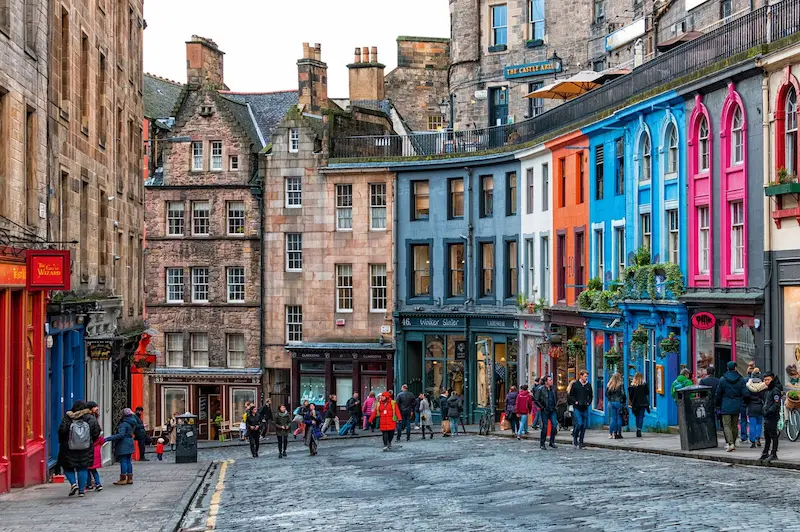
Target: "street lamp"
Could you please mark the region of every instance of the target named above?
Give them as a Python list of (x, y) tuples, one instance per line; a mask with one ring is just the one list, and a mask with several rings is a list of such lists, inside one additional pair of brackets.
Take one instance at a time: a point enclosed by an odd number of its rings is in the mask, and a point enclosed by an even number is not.
[(439, 105), (440, 115), (445, 116), (447, 112), (448, 106), (448, 105), (447, 101), (443, 98)]
[(562, 66), (562, 60), (557, 54), (554, 49), (552, 57), (549, 58), (549, 62), (550, 62), (554, 71), (554, 79), (557, 79), (557, 73), (561, 70)]

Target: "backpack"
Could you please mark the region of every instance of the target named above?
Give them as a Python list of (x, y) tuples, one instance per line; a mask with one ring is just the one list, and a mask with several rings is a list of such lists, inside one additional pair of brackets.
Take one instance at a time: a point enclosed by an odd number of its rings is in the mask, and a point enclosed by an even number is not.
[(92, 447), (92, 443), (90, 427), (88, 423), (81, 419), (79, 419), (72, 422), (69, 430), (68, 447), (71, 450), (87, 450)]
[(323, 407), (322, 412), (323, 414), (327, 413), (327, 412), (329, 408), (329, 402), (326, 402)]

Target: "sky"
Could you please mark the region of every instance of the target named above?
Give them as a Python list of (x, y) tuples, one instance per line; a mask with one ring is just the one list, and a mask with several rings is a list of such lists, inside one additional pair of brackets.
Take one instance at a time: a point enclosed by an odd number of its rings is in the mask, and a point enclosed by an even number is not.
[(195, 34), (214, 40), (224, 53), (224, 81), (232, 91), (261, 92), (297, 89), (297, 60), (302, 57), (302, 42), (321, 43), (322, 60), (328, 64), (329, 97), (348, 97), (348, 76), (346, 65), (353, 62), (354, 47), (378, 46), (379, 61), (386, 65), (387, 73), (397, 65), (396, 37), (401, 36), (449, 37), (449, 4), (446, 0), (151, 0), (144, 2), (144, 15), (147, 25), (144, 35), (144, 71), (185, 84), (186, 78), (185, 43)]

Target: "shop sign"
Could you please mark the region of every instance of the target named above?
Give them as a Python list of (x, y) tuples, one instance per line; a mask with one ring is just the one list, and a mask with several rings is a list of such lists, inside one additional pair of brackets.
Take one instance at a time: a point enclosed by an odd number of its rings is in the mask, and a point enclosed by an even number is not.
[(517, 323), (515, 319), (474, 319), (471, 324), (476, 327), (490, 328), (505, 329), (517, 329)]
[(537, 331), (541, 332), (543, 329), (543, 323), (540, 321), (527, 320), (523, 320), (519, 323), (521, 323), (521, 329), (528, 331)]
[(93, 360), (103, 361), (104, 360), (110, 360), (112, 354), (113, 346), (111, 342), (89, 342), (88, 345), (89, 358)]
[(548, 74), (562, 71), (561, 70), (561, 66), (556, 64), (557, 68), (554, 68), (553, 64), (548, 61), (540, 61), (542, 62), (537, 62), (518, 65), (509, 65), (505, 67), (504, 72), (505, 79), (509, 79), (520, 78), (544, 74)]
[(26, 250), (27, 280), (27, 289), (32, 290), (70, 290), (70, 250)]
[(716, 323), (716, 319), (714, 315), (709, 312), (700, 312), (693, 315), (692, 319), (692, 323), (695, 329), (702, 330), (706, 330), (710, 329), (714, 327)]
[(0, 286), (11, 287), (26, 287), (26, 266), (23, 264), (0, 263)]
[(463, 328), (465, 324), (463, 318), (413, 318), (407, 317), (401, 319), (401, 326), (405, 328), (414, 327), (437, 329), (452, 328)]
[(645, 19), (642, 18), (606, 36), (605, 41), (605, 45), (606, 51), (612, 51), (644, 35), (646, 31)]
[(467, 342), (462, 340), (457, 340), (459, 341), (454, 341), (455, 353), (455, 360), (467, 360)]

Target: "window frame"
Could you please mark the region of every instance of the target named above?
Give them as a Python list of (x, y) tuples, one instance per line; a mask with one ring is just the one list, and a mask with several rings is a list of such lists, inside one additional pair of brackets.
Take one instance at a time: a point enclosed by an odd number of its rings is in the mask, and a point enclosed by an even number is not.
[[(186, 229), (185, 224), (185, 201), (166, 201), (167, 217), (166, 237), (181, 237), (185, 236)], [(173, 224), (175, 227), (175, 231), (177, 231), (177, 225), (181, 226), (179, 232), (173, 232)], [(181, 206), (178, 210), (173, 210), (172, 206)], [(177, 213), (179, 211), (181, 216), (173, 216), (173, 212)]]
[[(246, 299), (246, 283), (245, 268), (242, 266), (227, 266), (226, 271), (227, 303), (245, 303)], [(240, 293), (242, 298), (232, 297), (232, 290), (236, 296)], [(238, 280), (237, 277), (240, 277), (241, 282), (232, 282), (232, 275), (234, 281)], [(237, 276), (238, 271), (240, 271), (240, 276)]]
[[(445, 254), (445, 299), (450, 302), (463, 301), (466, 296), (466, 250), (465, 241), (461, 239), (447, 239), (443, 242)], [(453, 269), (453, 257), (452, 252), (457, 246), (461, 246), (461, 267)], [(454, 273), (456, 277), (459, 271), (461, 274), (462, 293), (454, 293)]]
[(546, 162), (541, 164), (542, 176), (541, 192), (542, 202), (542, 212), (547, 212), (549, 209), (549, 194), (550, 184), (549, 163)]
[(646, 129), (641, 132), (638, 149), (639, 183), (640, 185), (652, 183), (652, 140), (649, 133)]
[[(243, 369), (247, 367), (247, 349), (246, 338), (244, 332), (229, 332), (225, 334), (226, 350), (226, 368)], [(242, 353), (242, 365), (233, 365), (231, 362), (231, 353), (234, 351), (231, 347), (231, 340), (234, 338), (241, 338), (242, 345), (241, 346), (242, 350), (235, 350)]]
[[(494, 174), (480, 175), (479, 178), (480, 194), (479, 201), (479, 218), (492, 218), (494, 213)], [(487, 182), (491, 182), (491, 189), (486, 188)]]
[[(388, 269), (386, 264), (369, 264), (369, 279), (370, 313), (385, 313), (388, 308)], [(382, 277), (383, 281), (382, 285), (377, 284), (376, 280)], [(376, 301), (384, 301), (381, 307), (375, 305)], [(383, 272), (381, 276), (379, 268), (383, 267)], [(381, 296), (381, 290), (383, 291)]]
[(297, 209), (302, 208), (302, 177), (298, 176), (288, 176), (284, 178), (284, 192), (285, 208), (290, 209)]
[(615, 139), (615, 196), (625, 195), (625, 145), (624, 136)]
[(697, 264), (696, 266), (698, 275), (710, 275), (711, 267), (711, 231), (710, 208), (709, 204), (703, 204), (695, 206), (698, 232), (697, 251)]
[[(497, 289), (496, 283), (497, 273), (497, 262), (496, 258), (497, 252), (496, 240), (492, 238), (478, 238), (476, 240), (478, 267), (476, 271), (478, 279), (477, 285), (478, 289), (477, 300), (491, 301), (492, 303), (496, 303)], [(485, 246), (491, 245), (491, 258), (492, 260), (491, 269), (485, 268)], [(490, 281), (491, 283), (491, 291), (486, 293), (485, 279), (484, 271), (491, 271)]]
[[(337, 183), (335, 186), (335, 199), (336, 203), (335, 222), (337, 231), (353, 231), (353, 187), (352, 183)], [(345, 226), (340, 223), (349, 219), (349, 226)], [(346, 217), (341, 216), (346, 213), (350, 215)]]
[(229, 167), (229, 171), (239, 171), (240, 168), (239, 163), (239, 155), (237, 154), (232, 154), (228, 156)]
[[(665, 215), (667, 239), (667, 252), (666, 257), (668, 262), (678, 265), (680, 264), (680, 224), (679, 211), (677, 207), (665, 209)], [(673, 226), (673, 221), (675, 222)]]
[(603, 200), (604, 196), (604, 144), (595, 145), (594, 152), (595, 190), (595, 201)]
[[(448, 219), (450, 220), (463, 219), (465, 206), (464, 204), (465, 194), (464, 177), (454, 177), (452, 178), (448, 178), (447, 183), (447, 189)], [(455, 199), (457, 195), (461, 197), (460, 208), (460, 214), (456, 214), (455, 203)], [(460, 182), (461, 190), (459, 191), (454, 191), (453, 186), (456, 182)]]
[[(210, 236), (211, 202), (207, 200), (197, 200), (191, 202), (192, 216), (192, 236)], [(198, 231), (198, 221), (205, 223), (205, 232)], [(206, 206), (205, 210), (201, 209), (199, 211), (197, 207), (202, 205)], [(205, 212), (205, 216), (198, 216), (198, 212)]]
[[(407, 276), (408, 290), (408, 299), (412, 301), (425, 302), (431, 302), (433, 297), (433, 240), (414, 240), (407, 243), (408, 255), (408, 272)], [(423, 272), (422, 268), (419, 270), (415, 269), (416, 249), (420, 247), (427, 247), (428, 251), (428, 294), (418, 294), (416, 290), (416, 275), (417, 271)]]
[[(227, 236), (231, 236), (244, 237), (246, 229), (247, 215), (247, 210), (245, 202), (241, 200), (228, 200), (226, 203), (226, 232)], [(232, 216), (233, 208), (235, 204), (241, 204), (241, 231), (231, 232), (232, 225), (239, 217)]]
[(504, 296), (505, 304), (516, 304), (516, 299), (519, 292), (519, 245), (517, 236), (511, 237), (504, 237), (504, 288)]
[[(184, 332), (167, 332), (165, 335), (165, 366), (168, 368), (181, 368), (185, 367), (184, 356)], [(180, 353), (180, 364), (172, 364), (171, 353)], [(180, 350), (179, 352), (170, 341), (178, 338)]]
[(526, 205), (525, 214), (534, 214), (535, 190), (535, 175), (534, 166), (526, 168), (526, 181), (525, 185), (526, 189)]
[(524, 239), (524, 249), (523, 251), (525, 255), (524, 263), (525, 271), (525, 286), (526, 290), (524, 292), (528, 301), (532, 299), (535, 292), (536, 257), (535, 238), (531, 236)]
[[(639, 215), (639, 248), (647, 247), (652, 256), (653, 249), (652, 248), (652, 216), (651, 212), (641, 212)], [(645, 241), (647, 241), (648, 246), (645, 246)]]
[[(744, 210), (744, 203), (743, 199), (728, 201), (730, 221), (730, 250), (729, 275), (744, 275), (746, 254), (745, 229), (744, 225), (746, 220)], [(740, 241), (738, 247), (736, 235), (738, 231)], [(737, 206), (741, 207), (737, 210)]]
[[(210, 367), (209, 352), (209, 336), (207, 332), (190, 332), (190, 362), (192, 368), (206, 368)], [(205, 364), (198, 364), (196, 360), (195, 353), (205, 351)], [(205, 349), (200, 349), (196, 344), (194, 340), (205, 337)]]
[[(492, 46), (504, 45), (508, 47), (508, 7), (506, 3), (497, 3), (489, 6), (490, 16), (490, 33)], [(499, 24), (497, 20), (500, 8), (502, 9), (503, 19)]]
[(285, 305), (285, 338), (287, 344), (301, 344), (303, 341), (303, 334), (302, 305)]
[(593, 278), (599, 278), (605, 284), (605, 228), (597, 228), (593, 230), (594, 236), (594, 244), (595, 254)]
[[(165, 299), (167, 304), (181, 304), (185, 303), (185, 272), (183, 267), (167, 267), (165, 270), (165, 289), (166, 287)], [(180, 295), (180, 299), (172, 298), (170, 297), (171, 293), (170, 287), (179, 287)], [(170, 282), (171, 276), (170, 278), (170, 273), (175, 274), (179, 273), (179, 283), (174, 282)], [(177, 280), (173, 275), (172, 279)]]
[[(528, 98), (528, 118), (536, 117), (544, 112), (544, 98)], [(544, 85), (544, 81), (528, 82), (528, 92), (529, 94), (542, 88)]]
[[(210, 268), (206, 266), (195, 266), (190, 268), (191, 282), (191, 303), (209, 303), (210, 299)], [(201, 274), (204, 269), (205, 274), (200, 277), (205, 277), (205, 282), (203, 283), (198, 281), (198, 276), (195, 274)], [(205, 298), (198, 297), (202, 292), (199, 287), (205, 286)]]
[(512, 171), (505, 174), (506, 188), (506, 216), (516, 216), (518, 213), (517, 201), (518, 203), (518, 175), (516, 171)]
[[(210, 158), (209, 171), (214, 172), (219, 172), (223, 171), (223, 154), (224, 156), (223, 141), (215, 140), (210, 142)], [(216, 153), (218, 149), (218, 154)]]
[(710, 129), (708, 120), (705, 116), (701, 116), (697, 125), (698, 151), (698, 172), (706, 172), (710, 171), (711, 160), (710, 153)]
[[(411, 221), (428, 221), (430, 218), (430, 181), (426, 179), (410, 181), (411, 201)], [(426, 209), (420, 209), (420, 202), (424, 199), (427, 203)], [(421, 190), (424, 186), (427, 190)]]
[(744, 113), (742, 107), (736, 104), (731, 112), (730, 135), (730, 153), (731, 157), (730, 162), (730, 166), (735, 166), (742, 165), (744, 161), (745, 138), (744, 140), (745, 130)]
[[(335, 311), (338, 313), (354, 313), (354, 273), (353, 264), (349, 263), (335, 264), (335, 286), (336, 290), (335, 305)], [(346, 305), (349, 300), (349, 307)]]
[[(388, 213), (387, 190), (386, 183), (369, 183), (370, 197), (370, 231), (386, 231), (388, 226)], [(383, 219), (383, 227), (376, 226), (374, 221)], [(376, 212), (380, 212), (381, 209), (384, 215), (381, 217), (376, 216)]]
[(289, 233), (285, 233), (285, 271), (291, 273), (298, 273), (303, 271), (303, 246), (302, 239), (303, 233), (299, 232), (293, 232)]
[(613, 227), (614, 233), (614, 250), (616, 274), (616, 279), (621, 281), (627, 264), (627, 249), (625, 237), (626, 230), (624, 225), (622, 225)]
[(299, 153), (300, 138), (299, 137), (299, 128), (289, 128), (288, 135), (288, 153)]
[(665, 136), (666, 154), (666, 161), (665, 178), (668, 179), (677, 177), (680, 166), (679, 137), (678, 130), (674, 123), (671, 120), (667, 127)]
[[(794, 84), (791, 81), (786, 83), (788, 87), (785, 91), (782, 104), (783, 124), (778, 123), (781, 130), (775, 133), (779, 136), (776, 144), (779, 155), (782, 147), (784, 152), (780, 158), (783, 164), (778, 163), (778, 169), (782, 166), (786, 169), (789, 175), (798, 175), (798, 92)], [(783, 145), (781, 146), (781, 140), (783, 141)]]
[[(545, 24), (546, 23), (545, 16), (545, 11), (544, 0), (530, 0), (528, 4), (529, 17), (528, 18), (528, 36), (529, 40), (544, 40), (546, 31)], [(539, 13), (536, 13), (534, 9), (534, 3), (540, 3)], [(539, 25), (541, 34), (536, 31), (537, 27), (537, 23)], [(538, 15), (542, 18), (534, 18), (535, 15)]]

